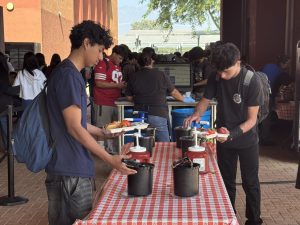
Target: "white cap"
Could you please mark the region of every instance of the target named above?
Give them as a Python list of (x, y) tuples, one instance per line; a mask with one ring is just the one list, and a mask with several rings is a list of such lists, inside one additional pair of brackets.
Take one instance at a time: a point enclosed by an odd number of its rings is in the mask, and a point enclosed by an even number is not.
[(133, 146), (135, 147), (130, 147), (130, 151), (133, 152), (145, 152), (146, 150), (146, 148), (141, 146)]
[(194, 152), (204, 152), (205, 151), (205, 147), (201, 146), (197, 145), (199, 146), (192, 146), (188, 148), (189, 151)]

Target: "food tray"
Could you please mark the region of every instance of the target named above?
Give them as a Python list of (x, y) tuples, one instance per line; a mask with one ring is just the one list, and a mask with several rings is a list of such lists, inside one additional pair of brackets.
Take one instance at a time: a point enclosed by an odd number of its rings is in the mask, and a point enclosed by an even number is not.
[(208, 134), (208, 132), (206, 131), (201, 131), (200, 133), (200, 137), (208, 139), (212, 139), (217, 137), (217, 133), (216, 132), (212, 134)]
[(228, 138), (229, 134), (220, 133), (216, 133), (218, 132), (211, 134), (207, 134), (209, 133), (205, 131), (201, 131), (200, 134), (200, 136), (207, 139), (220, 138)]
[(217, 133), (217, 137), (220, 138), (228, 138), (229, 134), (225, 133)]
[(132, 125), (127, 127), (116, 128), (107, 130), (105, 130), (109, 133), (118, 133), (132, 131), (136, 129), (145, 129), (150, 125), (147, 123), (138, 122), (134, 122), (130, 124)]

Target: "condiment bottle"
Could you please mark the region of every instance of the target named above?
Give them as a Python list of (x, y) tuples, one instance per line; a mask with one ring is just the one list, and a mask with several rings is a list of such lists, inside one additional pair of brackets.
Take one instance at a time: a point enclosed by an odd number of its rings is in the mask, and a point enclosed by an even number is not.
[(206, 173), (209, 171), (208, 162), (208, 154), (205, 150), (205, 147), (201, 146), (198, 145), (198, 134), (200, 134), (201, 133), (194, 128), (192, 132), (194, 136), (195, 140), (195, 146), (193, 146), (189, 147), (187, 153), (186, 151), (186, 156), (195, 163), (196, 163), (200, 164), (199, 171), (201, 173)]
[(136, 140), (136, 146), (130, 147), (130, 151), (126, 154), (131, 155), (131, 159), (133, 159), (137, 161), (138, 162), (145, 163), (149, 163), (150, 159), (150, 152), (145, 150), (147, 149), (146, 148), (139, 145), (139, 137), (141, 136), (140, 132), (132, 134), (135, 136)]

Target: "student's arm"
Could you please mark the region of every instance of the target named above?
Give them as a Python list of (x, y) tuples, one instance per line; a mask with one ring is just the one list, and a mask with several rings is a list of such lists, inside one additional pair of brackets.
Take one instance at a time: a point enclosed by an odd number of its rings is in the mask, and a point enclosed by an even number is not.
[(98, 140), (103, 140), (109, 138), (115, 138), (123, 134), (122, 132), (120, 133), (112, 133), (105, 131), (105, 130), (98, 127), (90, 124), (88, 122), (87, 126), (87, 130), (92, 136), (97, 137)]
[(105, 88), (103, 89), (108, 88), (106, 89), (111, 88), (115, 88), (122, 89), (126, 87), (126, 82), (122, 81), (119, 83), (113, 83), (113, 82), (111, 83), (104, 81), (95, 80), (95, 86), (101, 88)]
[(175, 87), (171, 93), (170, 93), (172, 97), (173, 97), (177, 100), (182, 101), (184, 100), (184, 98), (180, 92), (179, 92)]
[[(69, 134), (91, 152), (97, 156), (110, 164), (119, 171), (123, 174), (133, 174), (137, 171), (127, 168), (125, 164), (121, 162), (121, 158), (128, 158), (128, 156), (122, 155), (112, 156), (107, 153), (102, 147), (99, 146), (95, 140), (90, 134), (87, 129), (83, 128), (81, 124), (81, 109), (76, 105), (71, 105), (63, 110), (63, 116), (66, 127)], [(98, 130), (92, 129), (92, 134)]]
[(203, 114), (207, 109), (210, 103), (210, 100), (204, 97), (197, 103), (194, 113), (190, 116), (185, 119), (184, 122), (184, 126), (187, 127), (191, 125), (193, 121), (199, 122), (201, 117)]
[(252, 107), (248, 107), (247, 114), (247, 120), (241, 124), (240, 123), (240, 127), (243, 132), (244, 133), (248, 132), (250, 130), (256, 125), (258, 112), (259, 110), (259, 106), (250, 106)]
[(203, 79), (205, 80), (202, 80), (194, 84), (193, 86), (197, 87), (198, 86), (202, 86), (206, 85), (208, 80), (207, 79)]
[(126, 99), (129, 101), (133, 101), (133, 96), (126, 96)]
[(258, 110), (259, 110), (259, 106), (249, 106), (247, 112), (247, 117), (246, 121), (242, 123), (238, 126), (234, 127), (234, 128), (229, 130), (229, 135), (227, 139), (226, 138), (221, 141), (222, 142), (226, 141), (228, 138), (228, 140), (232, 140), (238, 137), (252, 129), (256, 124), (257, 120)]

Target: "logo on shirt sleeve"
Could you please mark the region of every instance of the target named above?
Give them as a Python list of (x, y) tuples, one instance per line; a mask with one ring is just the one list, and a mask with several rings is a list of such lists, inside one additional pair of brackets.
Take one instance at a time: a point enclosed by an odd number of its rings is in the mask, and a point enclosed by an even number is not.
[(107, 78), (106, 74), (99, 73), (95, 73), (95, 79), (102, 80), (106, 80), (106, 76)]

